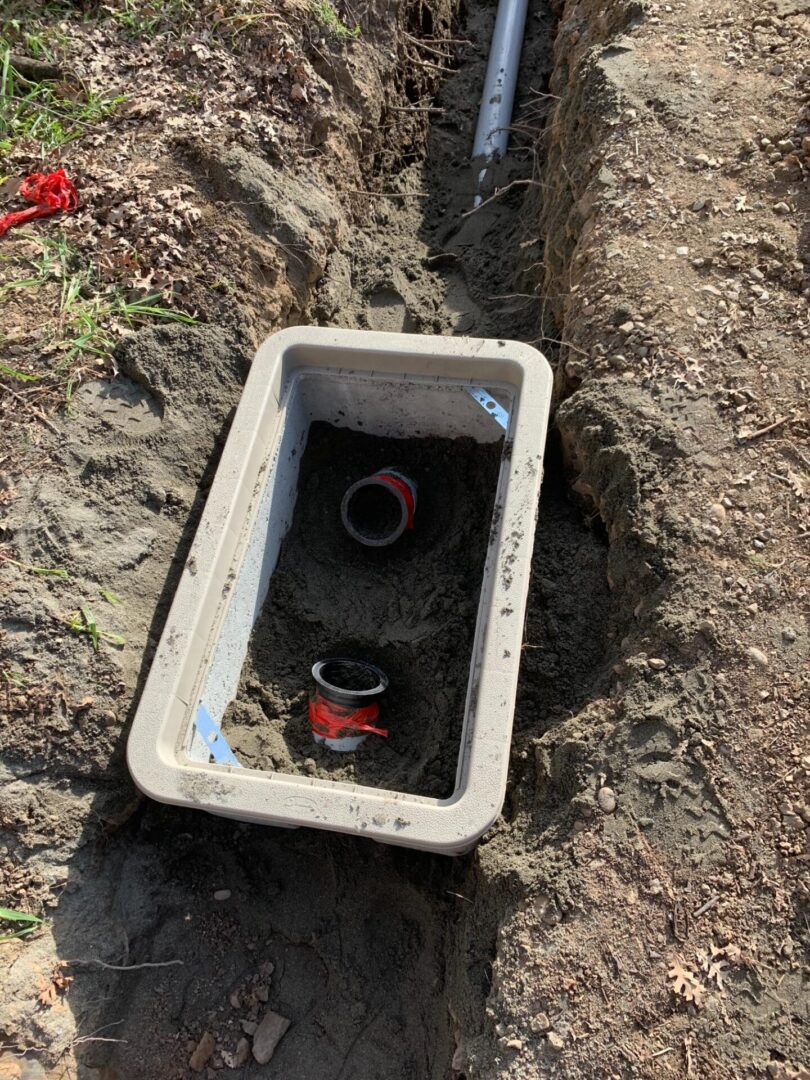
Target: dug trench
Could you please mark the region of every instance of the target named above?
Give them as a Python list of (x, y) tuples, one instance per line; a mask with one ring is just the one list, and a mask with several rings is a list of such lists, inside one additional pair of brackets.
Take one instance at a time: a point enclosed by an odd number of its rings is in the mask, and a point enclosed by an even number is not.
[[(129, 635), (120, 655), (110, 641), (95, 655), (53, 628), (71, 596), (65, 583), (16, 578), (4, 630), (20, 667), (48, 660), (63, 697), (27, 700), (28, 722), (3, 728), (2, 817), (8, 889), (49, 898), (47, 931), (15, 949), (2, 989), (4, 1042), (24, 1051), (28, 1077), (42, 1076), (47, 1066), (93, 1080), (166, 1080), (242, 1066), (257, 1022), (269, 1007), (292, 1022), (268, 1065), (245, 1064), (244, 1075), (300, 1080), (421, 1080), (664, 1075), (675, 1055), (648, 1058), (647, 1036), (660, 1024), (665, 1047), (686, 1045), (684, 1071), (695, 1075), (687, 1016), (657, 979), (665, 950), (689, 931), (666, 917), (673, 899), (701, 872), (727, 874), (728, 796), (710, 781), (702, 724), (722, 711), (723, 693), (703, 659), (711, 628), (686, 599), (704, 592), (697, 574), (677, 557), (690, 532), (671, 508), (696, 468), (697, 430), (714, 437), (715, 417), (702, 400), (672, 390), (663, 403), (630, 381), (584, 386), (586, 341), (557, 364), (557, 422), (546, 455), (506, 802), (500, 822), (469, 855), (451, 861), (324, 832), (264, 829), (141, 801), (127, 785), (123, 753), (126, 732), (212, 477), (259, 330), (296, 322), (423, 333), (454, 333), (537, 342), (556, 360), (556, 342), (580, 332), (569, 312), (581, 240), (593, 206), (594, 147), (608, 138), (616, 108), (599, 65), (569, 78), (575, 51), (608, 42), (637, 18), (636, 5), (565, 5), (567, 34), (553, 58), (555, 19), (540, 3), (530, 11), (510, 156), (499, 172), (500, 194), (471, 214), (475, 185), (469, 155), (495, 5), (470, 2), (451, 34), (464, 44), (430, 99), (416, 73), (438, 65), (396, 69), (404, 97), (379, 120), (382, 131), (408, 117), (409, 152), (372, 138), (364, 187), (385, 195), (347, 194), (350, 213), (338, 214), (308, 176), (287, 176), (243, 149), (182, 148), (188, 176), (246, 221), (245, 243), (260, 254), (273, 230), (288, 271), (281, 284), (257, 278), (255, 303), (273, 300), (273, 320), (237, 310), (216, 325), (142, 332), (120, 346), (116, 382), (82, 386), (60, 436), (62, 471), (23, 486), (7, 523), (22, 558), (42, 566), (58, 560), (80, 578), (121, 594), (127, 606), (106, 605), (103, 630)], [(722, 1058), (766, 1059), (771, 1018), (751, 967), (734, 975), (741, 991), (728, 1011), (689, 1017)], [(447, 9), (422, 5), (408, 32), (433, 49), (434, 26), (449, 32)], [(623, 952), (628, 908), (647, 945)], [(322, 75), (352, 87), (340, 62)], [(728, 1075), (705, 1050), (706, 1077)], [(732, 947), (731, 930), (720, 924), (715, 947)], [(662, 654), (679, 658), (677, 675), (664, 672)], [(91, 676), (95, 700), (80, 696)]]
[[(484, 1035), (496, 931), (521, 883), (512, 866), (481, 868), (479, 855), (454, 860), (397, 850), (329, 833), (261, 829), (158, 805), (133, 803), (118, 816), (112, 776), (97, 789), (91, 731), (81, 753), (56, 784), (87, 807), (82, 836), (67, 845), (74, 849), (52, 925), (58, 960), (97, 959), (133, 968), (122, 972), (89, 963), (76, 966), (66, 1010), (32, 1016), (19, 1004), (6, 1015), (6, 1035), (47, 1039), (52, 1052), (74, 1055), (81, 1076), (163, 1078), (185, 1076), (198, 1044), (211, 1050), (204, 1064), (218, 1067), (239, 1060), (239, 1047), (268, 1006), (293, 1022), (270, 1063), (250, 1075), (408, 1080), (464, 1074), (467, 1044)], [(503, 170), (514, 191), (471, 214), (474, 186), (469, 149), (494, 13), (492, 4), (472, 3), (459, 33), (477, 42), (437, 91), (425, 153), (385, 178), (390, 197), (372, 201), (369, 219), (332, 252), (314, 297), (314, 315), (323, 325), (535, 339), (539, 328), (531, 297), (515, 295), (515, 280), (538, 252), (520, 215), (523, 187), (536, 176), (540, 97), (530, 89), (548, 80), (554, 22), (546, 7), (535, 5), (529, 16), (518, 113), (533, 118)], [(113, 506), (125, 497), (117, 475), (136, 439), (146, 450), (139, 472), (151, 477), (156, 510), (188, 515), (173, 564), (182, 563), (226, 431), (223, 403), (234, 399), (246, 360), (247, 345), (232, 333), (184, 330), (144, 333), (121, 349), (118, 381), (82, 387), (76, 402), (90, 431), (113, 441), (103, 461), (91, 451), (81, 478), (106, 492)], [(505, 820), (517, 815), (526, 741), (593, 696), (601, 685), (610, 606), (604, 536), (568, 498), (558, 452), (552, 446), (540, 513), (516, 726), (515, 761)], [(184, 395), (187, 428), (206, 399), (221, 429), (190, 510), (181, 493), (167, 491), (161, 457), (175, 452), (161, 436), (162, 418)], [(39, 507), (48, 525), (30, 537), (30, 553), (45, 556), (55, 530), (76, 535), (75, 523), (60, 523), (60, 497), (44, 480), (27, 509)], [(434, 747), (423, 790), (448, 794), (458, 750), (452, 731)], [(144, 557), (137, 532), (123, 535), (115, 586), (125, 593), (140, 576)], [(481, 467), (462, 461), (464, 446), (444, 450), (458, 458), (456, 492), (474, 498)], [(458, 713), (462, 680), (435, 689), (434, 710)], [(11, 997), (43, 960), (34, 946), (13, 973)], [(177, 575), (173, 570), (165, 581), (149, 637), (157, 638)], [(475, 599), (457, 596), (449, 574), (453, 616), (470, 628)], [(199, 388), (192, 367), (219, 371), (220, 390)], [(31, 792), (39, 779), (20, 767), (11, 770), (15, 783)], [(110, 768), (123, 780), (120, 742), (110, 756)], [(293, 637), (285, 643), (291, 655), (316, 645)], [(26, 624), (26, 596), (18, 595), (20, 627)], [(114, 834), (99, 848), (99, 821)], [(423, 686), (423, 712), (430, 713), (430, 686)], [(489, 512), (484, 504), (479, 515), (486, 534)], [(7, 813), (15, 811), (14, 792), (6, 795)], [(34, 858), (45, 878), (54, 869)]]

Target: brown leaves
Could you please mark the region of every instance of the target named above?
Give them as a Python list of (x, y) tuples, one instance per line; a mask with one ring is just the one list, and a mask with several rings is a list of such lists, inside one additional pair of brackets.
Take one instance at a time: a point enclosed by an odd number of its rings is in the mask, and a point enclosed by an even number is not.
[(671, 989), (676, 995), (681, 996), (688, 1002), (693, 1002), (698, 1009), (702, 1003), (702, 998), (705, 992), (705, 987), (693, 972), (684, 966), (681, 958), (676, 956), (668, 972), (668, 976), (672, 981)]
[[(719, 991), (723, 992), (729, 966), (738, 963), (741, 958), (741, 950), (737, 945), (731, 944), (721, 947), (711, 943), (708, 951), (700, 948), (696, 952), (697, 961), (708, 982), (713, 983)], [(694, 971), (686, 967), (682, 958), (676, 954), (667, 973), (671, 983), (671, 990), (686, 1001), (694, 1003), (697, 1008), (701, 1007), (707, 988)]]
[(739, 947), (732, 945), (722, 948), (711, 944), (709, 954), (703, 949), (698, 950), (696, 954), (701, 967), (708, 979), (715, 982), (719, 991), (724, 989), (725, 973), (729, 966), (729, 961), (736, 962), (740, 956)]
[(67, 991), (70, 984), (73, 980), (73, 976), (63, 974), (64, 962), (59, 962), (54, 967), (48, 980), (40, 976), (37, 998), (38, 1002), (44, 1007), (52, 1007), (61, 1000), (61, 995)]

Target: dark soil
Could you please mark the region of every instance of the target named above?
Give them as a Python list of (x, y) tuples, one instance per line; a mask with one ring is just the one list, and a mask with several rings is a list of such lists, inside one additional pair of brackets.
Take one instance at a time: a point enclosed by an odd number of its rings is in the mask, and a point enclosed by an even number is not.
[[(269, 595), (250, 642), (237, 698), (226, 715), (223, 728), (239, 759), (256, 768), (295, 773), (444, 798), (453, 792), (479, 595), (491, 521), (502, 443), (479, 444), (470, 439), (419, 438), (410, 440), (379, 438), (317, 422), (312, 427), (302, 462), (295, 516), (270, 585)], [(387, 738), (371, 735), (357, 751), (346, 756), (314, 743), (307, 714), (312, 663), (330, 656), (347, 656), (379, 664), (390, 680), (379, 724), (390, 731)], [(390, 547), (366, 548), (348, 535), (339, 516), (342, 496), (354, 482), (386, 466), (397, 467), (417, 484), (415, 526)]]

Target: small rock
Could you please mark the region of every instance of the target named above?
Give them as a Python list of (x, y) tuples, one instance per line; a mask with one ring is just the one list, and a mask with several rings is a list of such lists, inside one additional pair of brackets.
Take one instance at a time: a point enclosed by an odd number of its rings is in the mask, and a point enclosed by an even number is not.
[(791, 831), (802, 831), (805, 827), (805, 823), (801, 817), (792, 812), (782, 814), (782, 822), (784, 827)]
[(689, 250), (688, 246), (677, 246), (676, 249), (676, 254), (681, 257), (685, 257), (689, 254)]
[(241, 1037), (237, 1044), (233, 1060), (234, 1062), (233, 1068), (238, 1068), (245, 1065), (249, 1059), (251, 1050), (249, 1041), (246, 1037)]
[(535, 1032), (540, 1033), (545, 1033), (550, 1029), (551, 1025), (548, 1015), (544, 1012), (537, 1013), (532, 1021), (532, 1027)]
[(774, 204), (773, 209), (776, 214), (785, 215), (791, 213), (791, 208), (786, 202), (781, 201)]
[(317, 766), (315, 760), (311, 758), (306, 758), (303, 763), (304, 771), (309, 775), (314, 775), (317, 770)]
[(627, 334), (631, 333), (634, 329), (634, 323), (631, 321), (627, 321), (619, 326), (619, 329), (622, 333)]
[(607, 815), (611, 814), (615, 811), (617, 803), (616, 795), (612, 789), (608, 787), (601, 787), (597, 793), (597, 802), (603, 813)]
[(266, 1003), (269, 998), (269, 986), (265, 984), (263, 985), (255, 986), (254, 992), (255, 998), (262, 1003)]
[(797, 637), (796, 631), (789, 627), (782, 628), (782, 637), (786, 642), (791, 643), (795, 642)]
[(222, 889), (214, 892), (213, 896), (214, 900), (219, 901), (224, 901), (228, 900), (231, 896), (231, 891), (226, 889)]
[(215, 1047), (215, 1041), (213, 1035), (209, 1032), (205, 1032), (190, 1057), (189, 1062), (189, 1067), (196, 1072), (202, 1072), (213, 1054)]
[(258, 1026), (257, 1022), (248, 1020), (241, 1020), (241, 1026), (242, 1030), (248, 1035), (253, 1035), (256, 1031)]
[(558, 1052), (562, 1050), (564, 1046), (564, 1041), (560, 1035), (553, 1031), (550, 1031), (547, 1036), (548, 1045), (556, 1052)]
[(656, 670), (662, 670), (666, 668), (666, 661), (660, 658), (648, 658), (647, 662), (647, 666), (651, 669)]
[(290, 1021), (279, 1014), (269, 1010), (263, 1018), (254, 1035), (252, 1051), (254, 1059), (260, 1064), (265, 1064), (270, 1061), (278, 1044), (290, 1026)]
[(716, 521), (724, 521), (727, 515), (726, 510), (722, 503), (714, 503), (709, 508), (709, 516)]
[(229, 999), (231, 1006), (235, 1009), (240, 1009), (242, 1004), (240, 991), (235, 990), (230, 993)]
[(746, 649), (746, 654), (754, 663), (763, 668), (769, 666), (769, 661), (765, 653), (756, 647), (751, 646)]

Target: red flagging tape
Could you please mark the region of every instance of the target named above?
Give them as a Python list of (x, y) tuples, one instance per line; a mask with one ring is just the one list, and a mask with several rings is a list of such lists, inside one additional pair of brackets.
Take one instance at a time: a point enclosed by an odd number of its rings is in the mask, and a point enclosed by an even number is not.
[(19, 196), (35, 205), (24, 210), (11, 212), (0, 218), (0, 238), (4, 235), (11, 227), (61, 211), (70, 212), (78, 207), (78, 193), (73, 183), (61, 168), (49, 174), (33, 173), (23, 180), (19, 189)]
[(414, 511), (415, 507), (413, 494), (408, 484), (399, 478), (388, 473), (378, 473), (377, 479), (391, 487), (400, 493), (405, 501), (407, 512), (407, 516), (406, 529), (412, 529), (414, 521)]
[(362, 708), (355, 709), (328, 701), (317, 693), (309, 704), (309, 716), (313, 733), (329, 739), (346, 738), (369, 733), (387, 737), (389, 731), (372, 725), (379, 718), (379, 706), (375, 703)]

